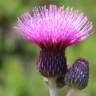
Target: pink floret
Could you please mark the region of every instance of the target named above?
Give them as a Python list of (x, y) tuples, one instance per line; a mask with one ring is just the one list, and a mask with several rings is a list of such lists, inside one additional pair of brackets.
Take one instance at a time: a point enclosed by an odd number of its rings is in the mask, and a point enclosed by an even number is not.
[(51, 5), (47, 8), (46, 6), (40, 7), (42, 8), (37, 8), (37, 7), (33, 9), (33, 15), (30, 15), (28, 12), (24, 13), (20, 18), (19, 17), (16, 25), (16, 29), (18, 29), (23, 37), (28, 40), (33, 42), (34, 43), (35, 43), (41, 47), (45, 46), (45, 47), (53, 45), (55, 46), (59, 45), (61, 47), (66, 47), (70, 45), (78, 43), (88, 37), (92, 32), (92, 23), (88, 20), (87, 16), (83, 16), (85, 15), (77, 10), (74, 10), (71, 8), (58, 7), (54, 5)]

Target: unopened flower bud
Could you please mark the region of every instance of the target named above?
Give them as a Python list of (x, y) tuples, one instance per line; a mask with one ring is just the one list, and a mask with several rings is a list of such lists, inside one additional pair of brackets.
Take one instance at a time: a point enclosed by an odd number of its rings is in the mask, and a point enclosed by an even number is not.
[(72, 87), (74, 87), (78, 89), (83, 89), (87, 86), (88, 82), (89, 74), (89, 67), (88, 62), (84, 59), (81, 58), (77, 59), (73, 65), (68, 71), (65, 75), (64, 81), (65, 79), (65, 84), (68, 85)]

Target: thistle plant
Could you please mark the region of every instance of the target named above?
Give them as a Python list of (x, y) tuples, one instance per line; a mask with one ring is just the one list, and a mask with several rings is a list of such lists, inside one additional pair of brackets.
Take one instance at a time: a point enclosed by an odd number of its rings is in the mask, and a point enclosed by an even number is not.
[(28, 12), (26, 12), (19, 18), (18, 19), (15, 27), (24, 38), (29, 41), (38, 45), (41, 49), (40, 54), (37, 61), (37, 67), (42, 76), (46, 77), (48, 80), (48, 84), (49, 88), (50, 96), (56, 96), (56, 88), (58, 87), (60, 88), (64, 86), (64, 85), (73, 86), (79, 89), (81, 89), (85, 88), (88, 82), (88, 75), (89, 71), (88, 68), (88, 64), (86, 60), (82, 59), (77, 59), (76, 61), (71, 68), (68, 69), (67, 66), (67, 60), (65, 55), (65, 51), (67, 47), (80, 42), (88, 37), (91, 33), (92, 27), (92, 23), (88, 20), (87, 16), (83, 16), (85, 15), (81, 12), (72, 8), (57, 7), (56, 5), (49, 5), (49, 7), (44, 6), (42, 7), (36, 7), (32, 10), (32, 14), (31, 14)]

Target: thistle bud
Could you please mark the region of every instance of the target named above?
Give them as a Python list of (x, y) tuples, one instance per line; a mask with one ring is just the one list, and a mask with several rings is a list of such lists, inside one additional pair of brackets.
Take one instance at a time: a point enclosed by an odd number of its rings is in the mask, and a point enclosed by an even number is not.
[(88, 62), (84, 59), (80, 58), (78, 59), (77, 59), (73, 65), (68, 71), (65, 75), (65, 76), (64, 80), (66, 85), (68, 85), (72, 87), (74, 87), (78, 89), (83, 89), (87, 86), (88, 82), (89, 74), (89, 67)]

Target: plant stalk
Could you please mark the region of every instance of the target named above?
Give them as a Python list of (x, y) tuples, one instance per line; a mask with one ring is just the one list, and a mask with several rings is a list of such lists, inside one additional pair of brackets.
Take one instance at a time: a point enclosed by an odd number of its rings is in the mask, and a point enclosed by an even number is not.
[(56, 88), (56, 78), (48, 78), (48, 84), (50, 96), (56, 96), (57, 95)]
[(66, 96), (76, 96), (76, 94), (75, 91), (76, 93), (75, 89), (70, 89), (67, 94)]

